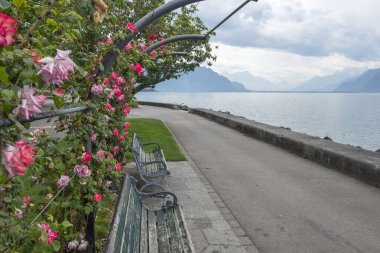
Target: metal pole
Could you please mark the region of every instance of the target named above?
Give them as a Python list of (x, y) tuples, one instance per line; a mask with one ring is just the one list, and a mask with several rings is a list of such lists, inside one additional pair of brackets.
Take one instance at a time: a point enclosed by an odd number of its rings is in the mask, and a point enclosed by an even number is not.
[(98, 70), (97, 76), (102, 76), (107, 74), (120, 53), (129, 42), (140, 32), (144, 30), (146, 26), (147, 26), (159, 18), (181, 7), (194, 3), (199, 2), (205, 0), (174, 0), (167, 3), (157, 8), (146, 15), (137, 22), (136, 21), (135, 26), (138, 31), (124, 40), (121, 40), (116, 43), (115, 48), (110, 50), (106, 55), (103, 60), (102, 64), (104, 68), (102, 71)]
[(188, 52), (170, 52), (166, 55), (177, 56), (184, 56), (188, 55)]
[(146, 53), (149, 53), (158, 48), (161, 46), (171, 43), (184, 40), (204, 40), (206, 37), (204, 35), (194, 34), (187, 34), (183, 35), (180, 35), (168, 38), (158, 42), (152, 45), (146, 49)]
[(247, 0), (236, 9), (229, 15), (218, 24), (206, 34), (205, 33), (206, 38), (208, 36), (218, 28), (229, 19), (236, 13), (251, 1), (258, 2), (258, 0)]

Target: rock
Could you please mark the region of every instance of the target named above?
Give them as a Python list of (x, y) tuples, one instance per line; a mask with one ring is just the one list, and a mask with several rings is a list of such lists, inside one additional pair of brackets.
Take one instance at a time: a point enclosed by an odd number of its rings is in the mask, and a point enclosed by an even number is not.
[(324, 140), (333, 141), (330, 137), (326, 136), (323, 138)]
[(380, 149), (379, 149), (374, 152), (376, 152), (380, 153)]

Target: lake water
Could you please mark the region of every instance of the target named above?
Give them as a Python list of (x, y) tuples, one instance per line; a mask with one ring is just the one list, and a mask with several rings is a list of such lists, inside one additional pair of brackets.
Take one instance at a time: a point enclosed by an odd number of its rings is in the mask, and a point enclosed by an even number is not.
[(357, 146), (374, 151), (380, 148), (380, 94), (354, 94), (320, 93), (201, 93), (173, 93), (147, 92), (138, 94), (137, 98), (142, 101), (148, 101), (183, 104), (195, 108), (202, 108), (225, 111), (264, 123), (276, 126), (290, 127), (294, 131), (305, 133), (315, 136), (323, 137), (328, 136), (337, 142)]

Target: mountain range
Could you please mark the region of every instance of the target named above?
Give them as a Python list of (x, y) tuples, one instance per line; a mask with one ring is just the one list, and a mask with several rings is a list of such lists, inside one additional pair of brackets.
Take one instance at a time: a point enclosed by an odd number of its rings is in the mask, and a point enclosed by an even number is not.
[(163, 82), (159, 84), (155, 87), (156, 90), (162, 92), (244, 92), (248, 91), (243, 84), (237, 82), (233, 82), (221, 75), (220, 75), (209, 68), (203, 67), (199, 67), (193, 72), (184, 75), (177, 79), (173, 79)]
[(289, 84), (285, 85), (281, 85), (270, 81), (260, 77), (256, 77), (247, 72), (225, 73), (226, 77), (221, 75), (206, 67), (198, 67), (195, 71), (183, 76), (176, 80), (169, 80), (157, 85), (156, 90), (164, 92), (235, 92), (258, 91), (314, 92), (380, 92), (380, 69), (372, 69), (363, 73), (356, 70), (347, 70), (338, 72), (331, 75), (323, 76), (316, 76), (300, 84), (294, 88), (290, 88)]

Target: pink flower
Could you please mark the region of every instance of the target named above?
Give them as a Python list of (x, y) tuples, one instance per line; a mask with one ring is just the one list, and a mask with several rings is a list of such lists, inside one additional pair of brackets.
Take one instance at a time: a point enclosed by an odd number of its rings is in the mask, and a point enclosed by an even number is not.
[(129, 42), (125, 47), (124, 50), (127, 51), (131, 49), (131, 46)]
[(91, 139), (92, 142), (95, 142), (97, 138), (97, 134), (92, 134)]
[(129, 68), (130, 66), (130, 69), (135, 70), (136, 67), (135, 64), (131, 63), (133, 64), (130, 64)]
[(31, 199), (32, 198), (28, 195), (24, 197), (23, 200), (23, 205), (27, 204)]
[(92, 154), (91, 153), (87, 151), (88, 152), (83, 153), (82, 157), (81, 158), (82, 162), (85, 164), (89, 163), (90, 162), (92, 158)]
[(96, 156), (103, 158), (105, 158), (105, 152), (103, 151), (98, 151), (96, 154)]
[(144, 51), (148, 48), (147, 47), (145, 44), (141, 43), (140, 46), (143, 51)]
[(144, 72), (144, 70), (141, 64), (137, 63), (136, 62), (135, 69), (135, 70), (140, 77)]
[(120, 102), (124, 100), (125, 99), (124, 95), (119, 96), (117, 97), (117, 101)]
[[(48, 239), (48, 243), (50, 244), (56, 239), (58, 239), (58, 231), (52, 231), (48, 223), (43, 223), (45, 224), (37, 224), (37, 226), (41, 229), (46, 232)], [(39, 239), (39, 240), (44, 243), (45, 241), (45, 239), (42, 233)]]
[(150, 34), (149, 36), (149, 40), (154, 40), (155, 39), (155, 35), (154, 34)]
[(16, 208), (15, 211), (14, 215), (15, 213), (15, 215), (18, 219), (22, 219), (24, 216), (24, 212), (21, 210)]
[(160, 49), (166, 49), (166, 45), (162, 45), (161, 47), (160, 45)]
[(105, 40), (106, 44), (113, 44), (113, 40), (110, 38), (108, 38)]
[(126, 28), (132, 32), (132, 33), (136, 33), (138, 31), (136, 27), (135, 27), (133, 23), (130, 22), (126, 24)]
[(114, 171), (115, 171), (119, 172), (121, 169), (121, 163), (117, 163), (117, 164), (114, 169)]
[(104, 78), (104, 83), (109, 84), (110, 84), (110, 82), (109, 78)]
[(87, 165), (77, 165), (74, 167), (74, 171), (79, 178), (85, 178), (90, 177), (92, 173), (89, 169)]
[(2, 46), (4, 48), (14, 42), (13, 36), (16, 35), (17, 31), (17, 29), (15, 25), (18, 21), (17, 20), (12, 18), (6, 14), (4, 13), (0, 13), (0, 46)]
[(131, 124), (132, 123), (126, 122), (124, 124), (124, 130), (126, 131), (130, 128)]
[(92, 84), (91, 91), (94, 95), (98, 95), (102, 93), (103, 91), (103, 86), (101, 84), (97, 85), (94, 84), (93, 86)]
[(126, 138), (124, 137), (126, 136), (122, 135), (118, 138), (119, 142), (121, 142)]
[(70, 183), (70, 178), (68, 176), (64, 175), (57, 181), (56, 186), (59, 190), (60, 189), (65, 186), (68, 185), (69, 181)]
[(4, 151), (5, 163), (5, 167), (8, 172), (9, 176), (9, 178), (11, 178), (16, 174), (23, 176), (24, 176), (28, 166), (36, 160), (33, 157), (36, 148), (34, 147), (29, 146), (27, 142), (26, 142), (22, 140), (21, 141), (17, 141), (14, 146), (8, 146), (6, 150)]
[(150, 54), (152, 57), (156, 57), (158, 53), (156, 52), (158, 51), (154, 50), (150, 52)]
[(114, 158), (113, 154), (109, 154), (108, 159), (113, 160), (111, 159), (115, 159)]
[(64, 94), (64, 90), (60, 88), (56, 88), (54, 91), (54, 94), (59, 96), (63, 96)]
[(40, 110), (43, 106), (46, 100), (46, 98), (43, 94), (35, 96), (33, 94), (35, 93), (35, 89), (27, 87), (22, 89), (18, 92), (19, 97), (22, 99), (22, 104), (17, 106), (12, 112), (15, 116), (21, 114), (22, 118), (28, 120), (32, 114), (39, 113), (41, 113), (41, 110)]
[(119, 149), (119, 147), (118, 146), (114, 146), (113, 151), (114, 154), (116, 154)]
[(130, 81), (130, 85), (134, 85), (136, 83), (136, 79), (134, 78), (133, 77)]
[(122, 77), (118, 77), (115, 81), (115, 83), (119, 86), (121, 86), (125, 84), (126, 82), (124, 78)]
[(114, 129), (113, 131), (113, 135), (116, 136), (120, 135), (119, 134), (119, 133), (118, 129)]
[(110, 103), (106, 103), (106, 107), (109, 111), (113, 113), (114, 111), (115, 113), (115, 110), (111, 104)]
[(124, 105), (124, 113), (123, 111), (124, 115), (125, 115), (129, 114), (131, 110), (129, 104), (127, 103), (125, 104)]
[(93, 196), (93, 200), (98, 203), (102, 200), (102, 195), (97, 193)]
[(42, 68), (37, 74), (42, 74), (46, 83), (51, 84), (62, 84), (64, 81), (69, 79), (69, 74), (74, 72), (74, 68), (78, 66), (69, 58), (71, 51), (69, 50), (65, 51), (57, 50), (57, 54), (55, 58), (47, 57), (38, 62), (46, 64)]
[(112, 72), (112, 78), (114, 81), (119, 77), (117, 73), (116, 72)]
[(79, 242), (76, 240), (72, 240), (74, 241), (69, 242), (67, 247), (68, 247), (69, 250), (74, 250), (79, 246)]
[(87, 242), (89, 241), (83, 241), (83, 239), (77, 249), (81, 252), (86, 251), (87, 248), (89, 243)]

